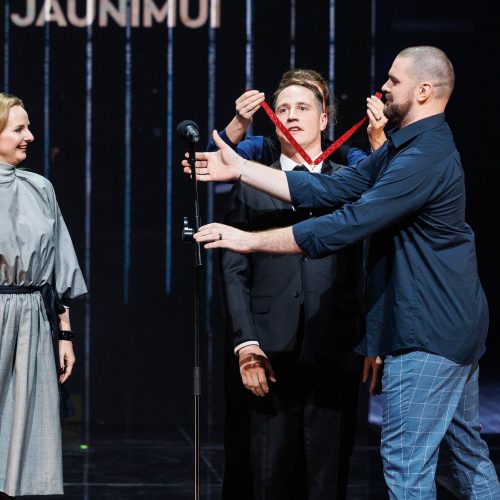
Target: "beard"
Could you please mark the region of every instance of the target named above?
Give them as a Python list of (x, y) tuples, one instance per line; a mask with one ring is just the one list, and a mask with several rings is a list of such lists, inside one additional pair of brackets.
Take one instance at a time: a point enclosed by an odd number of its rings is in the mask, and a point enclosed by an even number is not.
[(400, 125), (404, 119), (408, 114), (412, 106), (412, 102), (409, 98), (408, 100), (400, 104), (395, 104), (391, 101), (387, 101), (384, 107), (383, 112), (386, 117), (395, 125)]

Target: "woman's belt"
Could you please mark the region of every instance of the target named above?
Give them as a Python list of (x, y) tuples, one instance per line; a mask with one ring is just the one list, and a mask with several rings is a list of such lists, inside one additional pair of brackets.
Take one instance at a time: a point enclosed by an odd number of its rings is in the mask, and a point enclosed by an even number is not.
[(57, 293), (52, 285), (48, 283), (40, 286), (0, 286), (0, 294), (31, 294), (37, 292), (41, 293), (45, 308), (46, 313), (51, 327), (52, 334), (57, 340), (59, 328), (58, 323), (58, 315), (64, 313), (65, 309)]
[(44, 285), (42, 286), (0, 286), (0, 294), (30, 294), (41, 290)]

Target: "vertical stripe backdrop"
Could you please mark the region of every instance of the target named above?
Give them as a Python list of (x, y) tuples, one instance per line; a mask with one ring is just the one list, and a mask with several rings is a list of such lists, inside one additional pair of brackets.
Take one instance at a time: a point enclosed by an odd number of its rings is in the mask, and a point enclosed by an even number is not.
[[(303, 66), (318, 70), (329, 79), (332, 93), (341, 98), (341, 118), (337, 127), (330, 125), (330, 136), (344, 131), (364, 110), (363, 99), (373, 85), (375, 24), (367, 37), (364, 30), (374, 16), (375, 0), (368, 9), (363, 1), (323, 2), (313, 8), (306, 0), (282, 2), (208, 0), (157, 2), (150, 26), (145, 26), (147, 2), (136, 0), (96, 2), (90, 0), (76, 7), (81, 26), (71, 25), (66, 3), (37, 1), (34, 22), (23, 27), (12, 22), (11, 15), (29, 16), (20, 3), (5, 0), (1, 12), (3, 51), (2, 90), (14, 92), (26, 101), (36, 139), (26, 166), (52, 179), (91, 291), (83, 303), (73, 306), (73, 321), (82, 335), (77, 345), (79, 368), (71, 386), (84, 427), (82, 441), (91, 442), (91, 422), (188, 422), (191, 413), (192, 301), (192, 276), (194, 272), (191, 247), (181, 241), (182, 217), (192, 215), (191, 186), (179, 168), (185, 145), (174, 133), (177, 123), (188, 118), (197, 122), (205, 139), (214, 128), (222, 128), (234, 115), (234, 100), (247, 88), (258, 88), (270, 95), (284, 70)], [(223, 320), (216, 254), (204, 252), (203, 322), (205, 421), (208, 430), (220, 426), (222, 407), (222, 354)], [(227, 205), (227, 190), (201, 186), (202, 222), (222, 219)], [(256, 133), (272, 133), (272, 127), (264, 115), (256, 115), (253, 126)], [(339, 21), (339, 11), (356, 12), (356, 22), (349, 27)], [(348, 88), (353, 79), (364, 80), (363, 90), (352, 95)], [(354, 56), (351, 47), (353, 39), (367, 42)], [(67, 25), (58, 24), (56, 3)], [(156, 397), (147, 392), (153, 386)]]

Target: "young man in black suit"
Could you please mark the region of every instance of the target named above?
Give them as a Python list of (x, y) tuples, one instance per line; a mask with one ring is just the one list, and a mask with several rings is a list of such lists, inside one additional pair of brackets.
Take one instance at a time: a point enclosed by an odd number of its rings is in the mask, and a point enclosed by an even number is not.
[[(254, 499), (291, 500), (341, 499), (346, 497), (348, 463), (355, 436), (360, 361), (353, 349), (362, 336), (361, 291), (361, 260), (358, 246), (352, 246), (332, 256), (312, 261), (299, 255), (239, 254), (225, 249), (222, 254), (223, 279), (230, 332), (242, 383), (246, 389), (250, 413), (250, 458)], [(321, 136), (328, 123), (322, 96), (317, 87), (304, 80), (290, 80), (275, 92), (275, 112), (295, 139), (314, 160), (321, 152)], [(236, 181), (232, 191), (231, 206), (226, 218), (227, 223), (245, 230), (256, 231), (287, 226), (320, 214), (296, 209), (290, 205)], [(278, 130), (282, 156), (271, 168), (286, 170), (297, 168), (329, 174), (342, 167), (327, 160), (316, 166), (308, 166)], [(230, 450), (226, 450), (230, 462)]]

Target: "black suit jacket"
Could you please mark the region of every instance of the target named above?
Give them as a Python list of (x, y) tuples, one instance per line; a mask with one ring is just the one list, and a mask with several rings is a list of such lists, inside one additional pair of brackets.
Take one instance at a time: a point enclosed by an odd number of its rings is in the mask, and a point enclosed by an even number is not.
[[(358, 246), (351, 246), (331, 256), (313, 260), (299, 255), (279, 255), (263, 253), (240, 254), (227, 250), (222, 251), (223, 282), (228, 316), (228, 323), (234, 346), (250, 340), (257, 340), (265, 353), (272, 359), (277, 353), (299, 349), (302, 359), (307, 364), (333, 362), (348, 367), (358, 368), (359, 359), (352, 351), (359, 342), (363, 333), (362, 324), (361, 256)], [(226, 217), (226, 223), (244, 230), (256, 231), (289, 226), (319, 213), (295, 210), (291, 205), (237, 182), (233, 187), (230, 208)], [(331, 173), (342, 166), (327, 161), (323, 165), (322, 173)], [(299, 327), (302, 308), (303, 314), (303, 329)], [(278, 162), (269, 168), (281, 168)]]

